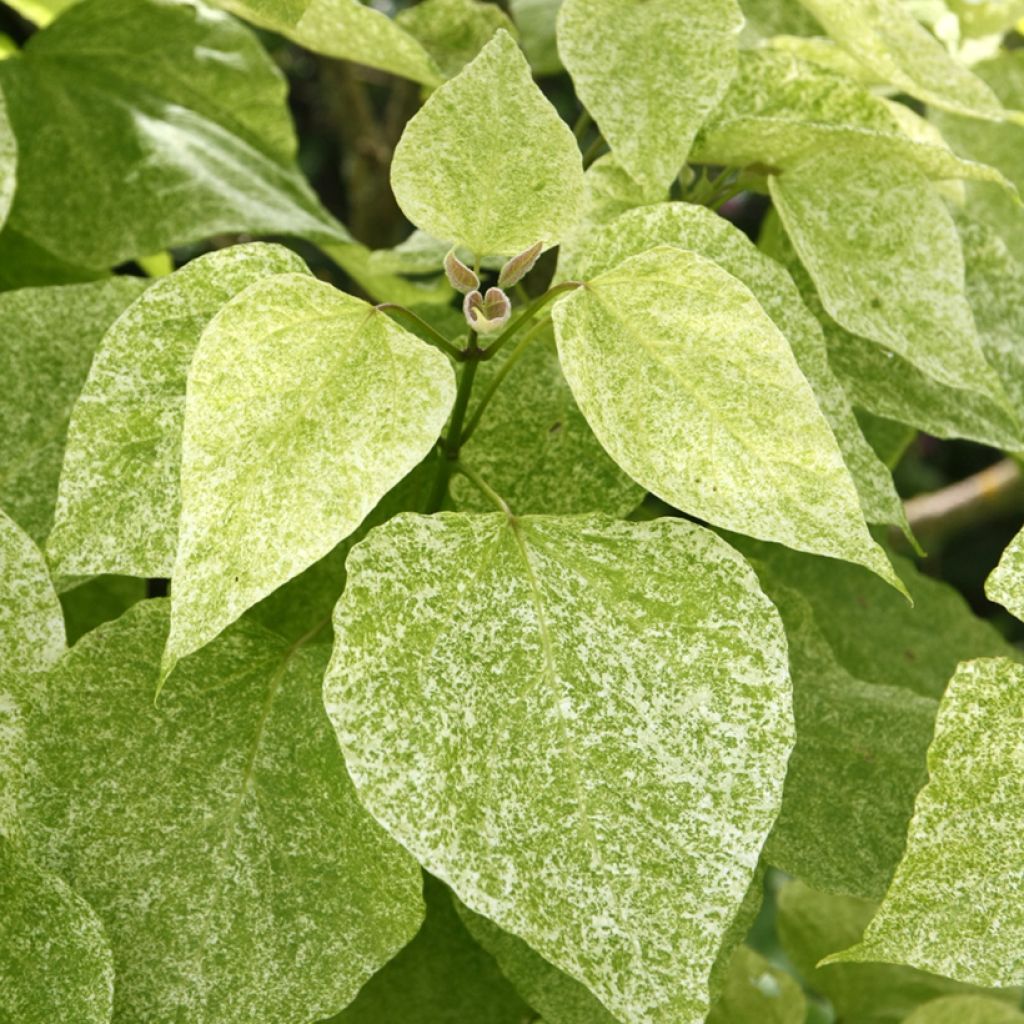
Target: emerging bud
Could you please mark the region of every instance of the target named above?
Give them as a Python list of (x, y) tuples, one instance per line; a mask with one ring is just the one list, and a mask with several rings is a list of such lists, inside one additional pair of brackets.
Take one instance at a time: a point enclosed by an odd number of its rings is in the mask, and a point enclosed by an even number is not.
[(511, 303), (501, 288), (491, 287), (483, 297), (477, 289), (466, 295), (463, 305), (463, 311), (466, 319), (472, 329), (481, 334), (491, 333), (503, 327), (509, 319), (511, 312)]
[(543, 243), (539, 241), (529, 248), (508, 260), (501, 269), (498, 280), (499, 287), (506, 288), (514, 286), (533, 268), (543, 249)]
[(444, 269), (449, 282), (456, 290), (463, 294), (467, 294), (479, 288), (480, 282), (478, 276), (458, 258), (453, 247), (444, 258)]

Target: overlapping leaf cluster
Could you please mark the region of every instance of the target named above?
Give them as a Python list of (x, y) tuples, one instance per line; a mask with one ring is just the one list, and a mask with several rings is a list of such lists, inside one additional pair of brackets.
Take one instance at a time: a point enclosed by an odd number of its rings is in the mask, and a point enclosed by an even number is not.
[[(550, 0), (424, 0), (392, 17), (357, 0), (19, 0), (11, 5), (41, 27), (0, 65), (0, 730), (0, 1018), (17, 1023), (487, 1022), (569, 1024), (798, 1023), (827, 1006), (842, 1021), (1013, 1022), (1024, 974), (1024, 669), (1017, 654), (954, 593), (886, 550), (879, 527), (912, 539), (884, 450), (861, 423), (1024, 451), (1024, 52), (1004, 46), (1020, 3), (942, 3), (942, 17), (900, 0)], [(317, 54), (354, 61), (415, 82), (424, 99), (393, 154), (390, 184), (415, 233), (398, 248), (369, 253), (321, 203), (299, 171), (284, 79), (248, 22)], [(516, 290), (509, 320), (478, 335), (453, 303), (503, 265), (502, 286), (554, 249)], [(989, 581), (990, 597), (1024, 617), (1024, 543), (1018, 537)], [(770, 868), (784, 967), (748, 946)], [(771, 204), (757, 245), (718, 212), (739, 191)], [(581, 107), (575, 133), (536, 80), (568, 73)], [(351, 293), (314, 276), (293, 243), (316, 246), (345, 273)], [(167, 252), (187, 244), (207, 250), (174, 271)], [(144, 579), (170, 579), (170, 597), (144, 599)]]

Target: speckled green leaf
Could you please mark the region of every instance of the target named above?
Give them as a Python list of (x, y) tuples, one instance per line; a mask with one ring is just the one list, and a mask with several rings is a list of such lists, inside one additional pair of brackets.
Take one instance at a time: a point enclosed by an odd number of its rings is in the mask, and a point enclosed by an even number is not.
[(709, 531), (674, 519), (630, 525), (602, 517), (560, 518), (446, 515), (396, 517), (351, 551), (348, 586), (335, 615), (336, 649), (325, 683), (325, 700), (361, 799), (375, 817), (470, 907), (525, 940), (544, 957), (588, 986), (609, 1010), (627, 1024), (697, 1024), (708, 1010), (708, 975), (755, 872), (759, 851), (775, 813), (793, 735), (781, 624), (745, 563)]
[(181, 470), (182, 512), (174, 577), (172, 625), (164, 668), (169, 672), (176, 659), (208, 642), (247, 608), (316, 561), (356, 529), (381, 498), (428, 453), (444, 425), (454, 400), (454, 374), (448, 359), (369, 305), (304, 274), (280, 274), (252, 284), (228, 302), (204, 329), (188, 374)]
[(835, 960), (901, 963), (968, 983), (995, 986), (1019, 985), (1024, 979), (1024, 916), (1016, 889), (1021, 875), (1024, 802), (1024, 747), (1019, 724), (1024, 713), (1024, 667), (1007, 659), (985, 659), (963, 663), (952, 679), (940, 705), (934, 740), (928, 752), (929, 781), (918, 797), (907, 839), (906, 851), (883, 902), (857, 945), (834, 956)]
[[(599, 511), (615, 516), (625, 516), (642, 501), (644, 490), (623, 473), (601, 447), (578, 408), (561, 371), (550, 326), (533, 340), (502, 382), (469, 441), (462, 447), (466, 460), (505, 499), (517, 514), (569, 514)], [(493, 507), (469, 481), (459, 475), (452, 482), (452, 493), (459, 508), (476, 511), (493, 511)], [(481, 366), (474, 386), (478, 395), (483, 395), (510, 354), (507, 350)]]
[(507, 15), (497, 4), (476, 0), (423, 0), (419, 4), (401, 10), (394, 21), (421, 43), (446, 78), (453, 77), (478, 54), (498, 29), (504, 28), (515, 36), (517, 30)]
[(783, 335), (746, 286), (706, 257), (672, 247), (658, 246), (588, 280), (585, 286), (557, 300), (553, 313), (560, 358), (574, 396), (603, 447), (635, 480), (673, 506), (717, 525), (805, 550), (860, 562), (894, 581), (888, 561), (869, 535), (860, 510), (857, 492), (832, 433)]
[(746, 21), (743, 37), (745, 42), (755, 45), (759, 40), (781, 35), (813, 36), (821, 34), (821, 29), (813, 17), (800, 4), (797, 0), (738, 0)]
[(914, 18), (907, 6), (896, 0), (801, 0), (802, 5), (818, 20), (828, 34), (881, 79), (925, 103), (944, 109), (977, 117), (999, 120), (1006, 116), (1002, 106), (992, 90), (965, 66), (949, 54), (945, 47)]
[(1017, 534), (1003, 552), (997, 567), (986, 580), (985, 591), (989, 599), (997, 602), (1006, 608), (1019, 619), (1024, 619), (1024, 532)]
[(830, 368), (821, 328), (804, 305), (790, 278), (776, 263), (760, 254), (746, 236), (731, 224), (704, 207), (680, 203), (661, 203), (625, 213), (583, 236), (571, 261), (560, 260), (559, 271), (584, 279), (610, 269), (626, 258), (658, 244), (669, 244), (697, 252), (709, 258), (746, 285), (785, 336), (835, 436), (858, 490), (863, 514), (869, 522), (905, 525), (903, 508), (890, 474), (864, 439), (846, 394)]
[(478, 56), (455, 78), (437, 90), (407, 125), (396, 149), (391, 169), (392, 186), (400, 207), (413, 223), (438, 239), (464, 245), (478, 257), (490, 254), (513, 256), (541, 240), (550, 247), (574, 225), (580, 214), (584, 188), (581, 156), (571, 131), (533, 81), (525, 58), (508, 32), (499, 31)]
[[(906, 967), (886, 964), (839, 963), (816, 967), (824, 956), (859, 940), (877, 904), (852, 897), (828, 895), (815, 891), (801, 882), (793, 881), (784, 886), (777, 898), (776, 929), (784, 951), (811, 988), (829, 999), (839, 1020), (868, 1024), (900, 1024), (915, 1007), (946, 995), (978, 993), (978, 989)], [(994, 997), (1014, 1006), (1020, 996), (1020, 990), (992, 991)]]
[(540, 76), (554, 74), (564, 69), (557, 51), (556, 36), (556, 22), (563, 0), (509, 0), (509, 9), (518, 30), (523, 49), (535, 74)]
[(369, 981), (352, 1005), (331, 1020), (330, 1024), (498, 1024), (528, 1024), (535, 1016), (500, 971), (491, 956), (472, 940), (456, 911), (451, 896), (441, 883), (427, 876), (424, 887), (427, 908), (426, 919), (413, 941)]
[(319, 698), (326, 648), (289, 645), (254, 624), (244, 623), (184, 666), (156, 705), (153, 699), (168, 616), (166, 601), (146, 601), (82, 639), (46, 678), (25, 717), (34, 762), (23, 802), (27, 845), (40, 864), (61, 874), (99, 913), (111, 942), (117, 975), (115, 1021), (166, 1022), (168, 1012), (207, 1024), (250, 1024), (254, 1021), (318, 1019), (343, 1008), (366, 980), (412, 938), (422, 918), (419, 871), (362, 810), (355, 797)]
[(807, 1011), (807, 1002), (799, 985), (793, 977), (767, 961), (763, 956), (746, 946), (740, 946), (733, 955), (727, 976), (724, 991), (707, 1018), (707, 1024), (804, 1024)]
[(0, 963), (0, 1018), (11, 1024), (54, 1024), (58, 1021), (73, 1021), (77, 1024), (107, 1024), (111, 1019), (114, 978), (112, 956), (99, 920), (87, 904), (56, 876), (37, 868), (0, 832)]
[(904, 1024), (1024, 1024), (1024, 1013), (1005, 1003), (983, 996), (961, 995), (943, 997), (923, 1005), (918, 1008), (905, 1019)]
[(787, 233), (816, 286), (825, 310), (846, 330), (869, 339), (899, 355), (942, 384), (983, 393), (999, 395), (998, 379), (985, 361), (965, 294), (963, 258), (954, 222), (938, 193), (916, 168), (901, 160), (873, 158), (849, 143), (839, 143), (810, 152), (797, 165), (769, 179), (771, 193)]
[(816, 625), (810, 605), (797, 593), (774, 588), (770, 592), (786, 624), (798, 740), (789, 763), (780, 815), (767, 842), (764, 855), (770, 863), (822, 890), (879, 899), (884, 893), (902, 853), (915, 796), (926, 780), (925, 754), (932, 737), (937, 702), (901, 687), (870, 684), (853, 677), (841, 666)]
[(424, 46), (386, 14), (358, 0), (216, 0), (217, 4), (262, 27), (279, 33), (308, 49), (329, 56), (371, 66), (431, 86), (439, 84), (443, 76)]
[(738, 74), (696, 139), (693, 157), (701, 162), (734, 166), (760, 165), (785, 169), (798, 163), (805, 154), (840, 141), (853, 145), (865, 156), (894, 154), (911, 161), (930, 179), (973, 178), (994, 182), (1013, 191), (1001, 173), (988, 165), (962, 159), (938, 140), (909, 135), (898, 119), (903, 116), (856, 82), (821, 69), (788, 53), (760, 50), (741, 53)]
[[(777, 217), (769, 214), (759, 242), (763, 249), (784, 264), (798, 286), (806, 304), (813, 310), (823, 327), (831, 364), (857, 405), (877, 415), (914, 426), (941, 438), (966, 438), (1011, 451), (1024, 450), (1024, 426), (1010, 408), (979, 392), (942, 384), (907, 361), (870, 341), (844, 330), (825, 312), (813, 283), (782, 230)], [(979, 337), (983, 345), (988, 346), (987, 331)]]
[(724, 92), (736, 69), (737, 37), (744, 21), (735, 0), (565, 0), (557, 19), (558, 53), (572, 78), (575, 90), (624, 168), (637, 182), (650, 187), (667, 187), (675, 179), (685, 161), (698, 128)]
[(0, 398), (0, 505), (39, 543), (50, 531), (69, 417), (89, 369), (92, 356), (109, 325), (145, 288), (144, 280), (122, 277), (92, 284), (22, 289), (0, 295), (0, 378), (5, 382)]
[(256, 244), (227, 248), (201, 257), (153, 285), (120, 316), (102, 340), (71, 418), (53, 525), (47, 553), (56, 570), (67, 575), (115, 573), (145, 577), (170, 576), (175, 556), (180, 505), (179, 475), (187, 373), (201, 334), (211, 318), (233, 296), (257, 280), (279, 273), (306, 271), (301, 259), (282, 247)]
[(320, 205), (294, 165), (295, 139), (285, 103), (286, 83), (251, 31), (227, 15), (183, 0), (84, 0), (28, 41), (20, 59), (0, 62), (0, 80), (19, 147), (19, 183), (8, 224), (68, 262), (97, 269), (219, 233), (235, 231), (326, 236), (337, 243), (350, 241), (348, 234)]

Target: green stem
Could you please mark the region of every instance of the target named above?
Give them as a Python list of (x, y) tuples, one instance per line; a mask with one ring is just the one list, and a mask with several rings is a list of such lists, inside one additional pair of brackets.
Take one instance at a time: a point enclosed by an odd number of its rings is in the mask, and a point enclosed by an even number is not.
[(393, 303), (380, 303), (375, 306), (376, 310), (392, 313), (404, 317), (424, 331), (428, 336), (428, 340), (439, 349), (457, 361), (463, 361), (466, 357), (464, 351), (457, 348), (426, 321), (413, 311), (399, 304)]
[(535, 316), (538, 312), (558, 295), (566, 291), (573, 290), (582, 286), (582, 282), (574, 281), (566, 281), (552, 287), (528, 305), (484, 351), (482, 355), (483, 359), (491, 359), (518, 332), (520, 328)]
[(464, 476), (490, 501), (511, 520), (515, 518), (507, 503), (494, 489), (490, 487), (476, 471), (462, 461), (457, 461), (454, 467), (457, 472)]
[(551, 323), (550, 317), (546, 317), (532, 326), (530, 330), (525, 333), (504, 363), (497, 372), (479, 401), (460, 438), (460, 445), (465, 445), (479, 424), (483, 414), (502, 382), (527, 349), (533, 340), (539, 335), (540, 331)]
[(427, 513), (438, 512), (442, 507), (451, 475), (458, 458), (461, 445), (460, 440), (474, 380), (482, 355), (478, 346), (476, 333), (471, 331), (463, 357), (467, 360), (460, 379), (448, 430), (440, 442), (440, 464), (427, 505)]

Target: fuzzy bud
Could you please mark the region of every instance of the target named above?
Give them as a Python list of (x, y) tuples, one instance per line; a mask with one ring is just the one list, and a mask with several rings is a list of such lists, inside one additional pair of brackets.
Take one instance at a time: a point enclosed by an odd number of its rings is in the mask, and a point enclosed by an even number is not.
[(532, 246), (507, 261), (500, 270), (498, 284), (500, 288), (506, 288), (514, 286), (534, 267), (543, 249), (543, 243), (539, 241)]
[(444, 267), (447, 278), (452, 287), (463, 294), (468, 294), (478, 289), (480, 284), (478, 276), (457, 257), (454, 248), (448, 252), (444, 260)]
[(510, 300), (500, 288), (492, 287), (483, 296), (477, 289), (466, 295), (463, 305), (463, 311), (467, 321), (474, 331), (481, 334), (493, 333), (505, 325), (509, 319), (511, 312)]

